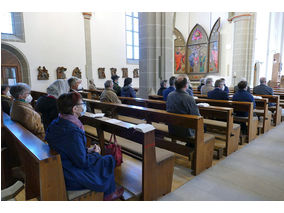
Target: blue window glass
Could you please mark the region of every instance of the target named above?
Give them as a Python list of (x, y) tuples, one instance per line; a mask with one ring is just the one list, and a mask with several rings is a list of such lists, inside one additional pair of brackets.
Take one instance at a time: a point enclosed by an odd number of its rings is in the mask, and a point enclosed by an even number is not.
[(130, 60), (139, 60), (139, 23), (138, 12), (126, 12), (126, 51), (127, 59)]

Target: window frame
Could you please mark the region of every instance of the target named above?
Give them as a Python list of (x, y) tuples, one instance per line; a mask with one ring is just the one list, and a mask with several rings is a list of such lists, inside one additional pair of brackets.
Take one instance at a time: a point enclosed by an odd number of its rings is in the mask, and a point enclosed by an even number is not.
[[(134, 44), (134, 34), (137, 33), (138, 33), (138, 39), (139, 37), (139, 14), (136, 18), (136, 16), (134, 16), (134, 12), (131, 12), (131, 15), (126, 13), (125, 14), (125, 38), (126, 44), (125, 42), (126, 54), (126, 60), (128, 64), (139, 64), (139, 62), (140, 54), (138, 58), (139, 59), (135, 59), (135, 54), (134, 52), (135, 48), (138, 48), (139, 51), (139, 39), (138, 42), (138, 46)], [(127, 32), (130, 32), (132, 36), (132, 45), (127, 44)], [(132, 29), (130, 30), (127, 29), (127, 17), (130, 17), (131, 19)], [(132, 58), (128, 58), (127, 53), (128, 46), (129, 47), (131, 47), (132, 51)], [(138, 31), (135, 31), (134, 26), (134, 19), (137, 19), (138, 21)]]
[(23, 13), (21, 12), (11, 12), (12, 26), (13, 34), (6, 33), (2, 33), (1, 31), (1, 40), (5, 41), (20, 42), (25, 42), (24, 24), (23, 17)]

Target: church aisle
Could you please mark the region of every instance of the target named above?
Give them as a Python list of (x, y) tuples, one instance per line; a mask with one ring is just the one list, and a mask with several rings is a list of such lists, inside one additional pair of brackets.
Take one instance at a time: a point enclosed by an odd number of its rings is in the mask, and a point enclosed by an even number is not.
[(245, 201), (250, 200), (254, 201), (259, 200), (284, 200), (284, 138), (283, 140), (284, 122), (278, 126), (272, 129), (265, 134), (260, 136), (249, 144), (248, 144), (217, 164), (196, 177), (176, 190), (160, 199), (162, 201), (215, 201), (221, 200), (228, 201)]

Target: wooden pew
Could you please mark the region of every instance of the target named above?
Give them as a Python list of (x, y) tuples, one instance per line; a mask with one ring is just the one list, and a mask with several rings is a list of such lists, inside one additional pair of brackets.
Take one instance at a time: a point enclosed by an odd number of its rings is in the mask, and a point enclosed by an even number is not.
[[(105, 137), (104, 132), (110, 133), (122, 138), (127, 139), (127, 143), (132, 147), (135, 146), (135, 151), (139, 152), (142, 156), (142, 195), (143, 200), (155, 200), (159, 197), (168, 193), (171, 192), (172, 181), (173, 177), (174, 163), (174, 159), (175, 157), (173, 153), (165, 150), (157, 150), (156, 146), (155, 137), (155, 129), (145, 133), (134, 130), (135, 125), (126, 122), (122, 122), (117, 124), (111, 124), (106, 121), (111, 118), (104, 117), (102, 118), (93, 118), (86, 116), (80, 118), (84, 125), (89, 125), (95, 127), (97, 132), (100, 143), (100, 147), (102, 148), (102, 153), (104, 153)], [(118, 138), (118, 142), (121, 142), (120, 138)], [(137, 146), (134, 145), (138, 142)]]
[[(200, 114), (205, 118), (204, 123), (210, 128), (210, 132), (218, 133), (222, 132), (225, 136), (225, 142), (226, 144), (224, 152), (226, 156), (230, 154), (238, 149), (238, 145), (240, 133), (240, 128), (239, 124), (233, 124), (233, 109), (231, 108), (219, 107), (212, 106), (208, 107), (199, 107)], [(137, 98), (119, 97), (123, 104), (133, 105), (138, 106), (163, 110), (166, 110), (166, 102), (164, 101)], [(217, 117), (219, 119), (225, 120), (227, 122), (216, 121)], [(219, 136), (220, 139), (220, 133)]]
[(39, 98), (40, 96), (44, 96), (48, 94), (44, 92), (36, 91), (32, 90), (31, 93), (31, 97), (32, 95), (33, 99), (31, 103), (32, 106), (35, 107), (36, 102)]
[(197, 104), (198, 103), (207, 103), (213, 106), (229, 107), (234, 109), (234, 113), (236, 111), (244, 112), (248, 112), (248, 116), (247, 118), (234, 116), (234, 122), (243, 122), (247, 123), (248, 135), (247, 142), (249, 142), (256, 138), (257, 132), (257, 126), (258, 122), (257, 118), (256, 121), (253, 116), (253, 103), (249, 102), (245, 102), (229, 101), (222, 100), (204, 99), (199, 98), (195, 100)]
[(271, 103), (275, 103), (275, 106), (269, 107), (267, 108), (274, 113), (273, 117), (274, 125), (276, 126), (280, 124), (281, 122), (282, 108), (280, 106), (280, 96), (278, 95), (255, 95), (257, 96), (261, 96), (263, 98), (267, 98), (270, 104)]
[[(261, 129), (260, 132), (263, 133), (267, 132), (270, 128), (271, 130), (271, 115), (269, 114), (268, 107), (268, 99), (264, 99), (265, 98), (261, 99), (255, 99), (256, 105), (256, 110), (253, 111), (259, 116), (263, 116), (263, 120), (261, 125), (258, 127)], [(203, 99), (208, 99), (207, 95), (193, 95), (196, 97)], [(231, 100), (232, 98), (230, 97), (229, 99)]]
[[(188, 157), (193, 151), (193, 160), (191, 166), (192, 166), (193, 174), (197, 175), (207, 168), (211, 167), (212, 163), (214, 143), (215, 137), (209, 134), (204, 134), (203, 117), (199, 116), (189, 115), (184, 115), (172, 113), (169, 113), (163, 110), (159, 110), (135, 106), (131, 106), (123, 104), (118, 104), (101, 102), (96, 100), (84, 99), (84, 101), (88, 102), (92, 109), (104, 109), (112, 112), (112, 114), (116, 117), (119, 115), (127, 116), (132, 118), (143, 119), (148, 123), (153, 124), (156, 128), (155, 134), (156, 136), (156, 146), (163, 148), (168, 150)], [(191, 141), (195, 145), (193, 150), (191, 148), (181, 144), (170, 142), (164, 138), (171, 138), (177, 140), (186, 142), (187, 140), (184, 138), (177, 138), (169, 135), (167, 127), (166, 126), (166, 130), (161, 128), (157, 128), (157, 124), (162, 122), (163, 124), (170, 125), (168, 124), (179, 126), (186, 128), (190, 128), (195, 130), (195, 137)]]
[(149, 95), (148, 97), (149, 99), (158, 100), (163, 100), (163, 96), (155, 95)]
[[(60, 155), (51, 150), (47, 144), (46, 144), (18, 123), (11, 120), (7, 114), (3, 113), (3, 123), (4, 125), (1, 130), (2, 135), (2, 145), (5, 144), (8, 151), (8, 158), (6, 162), (15, 162), (15, 158), (19, 162), (25, 174), (25, 185), (26, 199), (28, 200), (36, 197), (40, 200), (44, 201), (83, 200), (103, 200), (103, 192), (94, 192), (89, 190), (67, 191), (66, 190)], [(10, 170), (12, 165), (7, 166)]]

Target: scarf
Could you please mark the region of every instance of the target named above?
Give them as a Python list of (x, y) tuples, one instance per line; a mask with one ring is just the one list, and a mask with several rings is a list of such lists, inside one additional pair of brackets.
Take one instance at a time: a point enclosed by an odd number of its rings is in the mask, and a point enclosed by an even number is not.
[(82, 123), (75, 115), (65, 114), (59, 114), (60, 119), (61, 118), (69, 121), (76, 125), (77, 127), (84, 131), (84, 127)]

